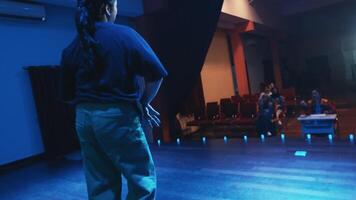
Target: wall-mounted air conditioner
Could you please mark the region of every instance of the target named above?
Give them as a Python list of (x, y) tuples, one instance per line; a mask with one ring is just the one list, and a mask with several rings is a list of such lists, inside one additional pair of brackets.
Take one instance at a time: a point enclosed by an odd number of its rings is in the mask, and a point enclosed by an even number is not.
[(12, 1), (4, 0), (0, 0), (0, 17), (19, 18), (27, 19), (40, 20), (45, 21), (46, 19), (45, 7), (43, 5), (27, 3)]

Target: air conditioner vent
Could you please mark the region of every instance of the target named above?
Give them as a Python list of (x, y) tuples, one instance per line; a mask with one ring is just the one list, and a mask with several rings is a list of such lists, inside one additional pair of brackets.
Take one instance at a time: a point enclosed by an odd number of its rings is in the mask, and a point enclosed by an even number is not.
[(4, 0), (0, 1), (0, 17), (19, 18), (27, 19), (40, 20), (45, 21), (46, 19), (45, 7), (42, 5), (26, 3), (11, 1)]

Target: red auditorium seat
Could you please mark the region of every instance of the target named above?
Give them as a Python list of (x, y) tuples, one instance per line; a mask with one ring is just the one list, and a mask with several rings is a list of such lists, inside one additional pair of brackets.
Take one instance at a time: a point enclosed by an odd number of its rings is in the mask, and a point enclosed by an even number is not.
[(295, 88), (287, 88), (289, 89), (285, 89), (281, 90), (281, 94), (284, 98), (285, 96), (286, 101), (293, 101), (297, 100), (295, 99), (296, 97), (296, 93)]
[(206, 109), (206, 113), (207, 119), (212, 120), (219, 119), (219, 109), (220, 111), (219, 107), (218, 102), (210, 102), (208, 103), (207, 104)]
[(257, 103), (255, 102), (241, 102), (239, 108), (240, 108), (239, 110), (240, 114), (240, 118), (245, 118), (249, 119), (254, 118), (257, 116)]
[(238, 104), (234, 103), (231, 98), (225, 98), (220, 100), (220, 118), (223, 119), (236, 118), (238, 113)]
[(281, 90), (281, 94), (285, 99), (285, 106), (286, 114), (289, 116), (294, 116), (296, 114), (297, 110), (297, 98), (295, 88), (287, 88), (289, 89), (285, 89)]
[(238, 104), (243, 101), (243, 98), (241, 96), (237, 95), (233, 96), (232, 95), (231, 99), (233, 103)]

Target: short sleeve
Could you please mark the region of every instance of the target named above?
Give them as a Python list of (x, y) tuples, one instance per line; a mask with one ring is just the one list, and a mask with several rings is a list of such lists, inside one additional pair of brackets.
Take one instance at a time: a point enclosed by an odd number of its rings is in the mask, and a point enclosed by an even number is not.
[(144, 77), (146, 81), (155, 81), (160, 79), (163, 78), (168, 75), (168, 73), (157, 56), (149, 45), (136, 31), (132, 30), (132, 35), (134, 44), (133, 45), (133, 61), (132, 63), (134, 64), (135, 72), (139, 75)]

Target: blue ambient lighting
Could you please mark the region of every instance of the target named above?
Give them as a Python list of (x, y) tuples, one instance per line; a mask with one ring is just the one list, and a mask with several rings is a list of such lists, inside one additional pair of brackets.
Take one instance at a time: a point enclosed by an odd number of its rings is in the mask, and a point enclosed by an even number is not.
[(158, 147), (159, 146), (161, 145), (161, 140), (157, 140)]
[(228, 139), (227, 136), (224, 136), (224, 141), (226, 144)]
[(307, 151), (296, 151), (294, 155), (298, 157), (306, 157), (307, 153)]
[(176, 138), (178, 139), (176, 141), (179, 146), (180, 144), (180, 138)]

